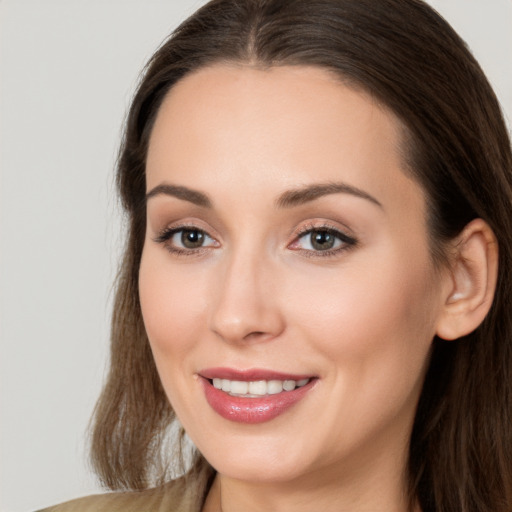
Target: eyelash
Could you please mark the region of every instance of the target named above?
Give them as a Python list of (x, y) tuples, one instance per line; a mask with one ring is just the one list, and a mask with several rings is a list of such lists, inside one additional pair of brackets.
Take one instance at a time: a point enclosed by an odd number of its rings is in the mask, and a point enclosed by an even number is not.
[(335, 237), (341, 242), (341, 246), (336, 248), (324, 250), (316, 250), (302, 249), (298, 248), (293, 250), (299, 251), (307, 257), (316, 258), (333, 257), (338, 255), (357, 246), (358, 244), (358, 240), (351, 236), (328, 224), (318, 225), (310, 224), (299, 231), (295, 236), (295, 240), (289, 245), (294, 245), (301, 239), (313, 233), (326, 233)]
[(200, 255), (209, 249), (209, 246), (203, 246), (196, 248), (182, 248), (170, 244), (170, 240), (177, 234), (186, 230), (193, 231), (200, 233), (213, 240), (215, 240), (209, 236), (207, 232), (193, 225), (180, 225), (173, 227), (163, 229), (154, 240), (157, 243), (164, 245), (170, 253), (180, 256), (189, 256)]
[[(319, 225), (310, 224), (299, 231), (295, 235), (294, 241), (287, 246), (292, 249), (300, 252), (307, 257), (314, 258), (333, 257), (358, 245), (357, 239), (327, 224)], [(172, 238), (177, 234), (186, 230), (197, 232), (213, 240), (207, 232), (193, 225), (180, 225), (178, 226), (163, 229), (154, 240), (156, 243), (164, 245), (170, 253), (180, 256), (190, 256), (199, 255), (208, 250), (212, 246), (203, 246), (196, 248), (184, 248), (178, 247), (169, 243)], [(291, 248), (301, 239), (315, 232), (320, 233), (326, 233), (333, 236), (341, 242), (341, 246), (332, 249), (322, 250), (316, 250), (296, 248)]]

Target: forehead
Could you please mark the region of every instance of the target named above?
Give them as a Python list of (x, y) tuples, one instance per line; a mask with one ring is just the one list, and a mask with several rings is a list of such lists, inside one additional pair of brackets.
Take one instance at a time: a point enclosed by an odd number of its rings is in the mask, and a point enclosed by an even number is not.
[(241, 178), (253, 191), (266, 189), (275, 191), (316, 181), (327, 182), (343, 180), (386, 200), (391, 184), (395, 190), (392, 195), (403, 194), (412, 183), (401, 156), (400, 146), (404, 129), (397, 117), (368, 94), (348, 86), (332, 73), (315, 67), (285, 66), (266, 69), (222, 64), (202, 69), (188, 75), (174, 86), (166, 97), (158, 113), (150, 140), (147, 164), (148, 189), (164, 181), (178, 180), (185, 186), (212, 187), (217, 183), (230, 184)]

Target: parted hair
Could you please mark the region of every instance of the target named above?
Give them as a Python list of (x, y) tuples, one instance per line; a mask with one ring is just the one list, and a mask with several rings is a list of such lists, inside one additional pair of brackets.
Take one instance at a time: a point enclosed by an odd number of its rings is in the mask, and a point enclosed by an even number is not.
[(492, 228), (499, 243), (499, 274), (493, 305), (485, 320), (473, 333), (451, 342), (434, 338), (430, 363), (417, 409), (410, 445), (407, 474), (411, 507), (417, 501), (424, 512), (511, 512), (512, 504), (512, 156), (510, 140), (498, 102), (481, 69), (464, 42), (438, 14), (421, 0), (212, 0), (181, 24), (155, 53), (146, 66), (127, 116), (117, 167), (117, 186), (127, 218), (127, 240), (118, 275), (112, 323), (110, 369), (93, 417), (91, 440), (93, 465), (102, 482), (111, 489), (144, 489), (172, 479), (172, 471), (185, 472), (189, 488), (201, 503), (214, 471), (198, 452), (185, 468), (182, 453), (183, 434), (161, 386), (144, 328), (138, 292), (138, 274), (146, 227), (145, 167), (148, 142), (158, 109), (169, 90), (185, 75), (219, 62), (267, 69), (273, 66), (314, 66), (332, 71), (346, 84), (367, 92), (399, 118), (405, 127), (401, 149), (407, 169), (426, 193), (431, 254), (435, 264), (444, 265), (446, 245), (474, 218), (483, 218)]

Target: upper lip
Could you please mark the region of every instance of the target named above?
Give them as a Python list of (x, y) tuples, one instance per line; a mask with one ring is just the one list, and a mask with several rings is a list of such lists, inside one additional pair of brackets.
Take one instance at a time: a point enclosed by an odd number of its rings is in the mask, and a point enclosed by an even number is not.
[(209, 368), (199, 371), (198, 374), (204, 378), (209, 379), (217, 378), (240, 381), (275, 380), (300, 380), (308, 378), (313, 378), (314, 376), (310, 374), (291, 374), (272, 370), (255, 368), (247, 369), (238, 369), (222, 367), (215, 368)]

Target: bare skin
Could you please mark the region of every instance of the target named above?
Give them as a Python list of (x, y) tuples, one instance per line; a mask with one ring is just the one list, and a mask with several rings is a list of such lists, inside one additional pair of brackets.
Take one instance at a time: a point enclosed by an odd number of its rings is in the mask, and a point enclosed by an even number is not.
[[(398, 119), (367, 95), (346, 87), (325, 71), (316, 68), (280, 67), (265, 71), (241, 66), (216, 65), (189, 75), (172, 89), (161, 107), (151, 137), (147, 163), (148, 225), (140, 272), (140, 296), (145, 325), (165, 392), (188, 434), (218, 473), (203, 512), (309, 512), (314, 509), (329, 512), (407, 512), (405, 471), (409, 437), (434, 335), (470, 328), (467, 322), (454, 329), (453, 298), (459, 286), (472, 292), (471, 272), (436, 271), (430, 256), (423, 190), (404, 170), (399, 150), (401, 129)], [(256, 368), (314, 376), (314, 385), (296, 405), (273, 419), (256, 425), (227, 420), (209, 406), (201, 381), (203, 368), (228, 367), (240, 370)], [(466, 234), (486, 262), (492, 237), (482, 224)]]

